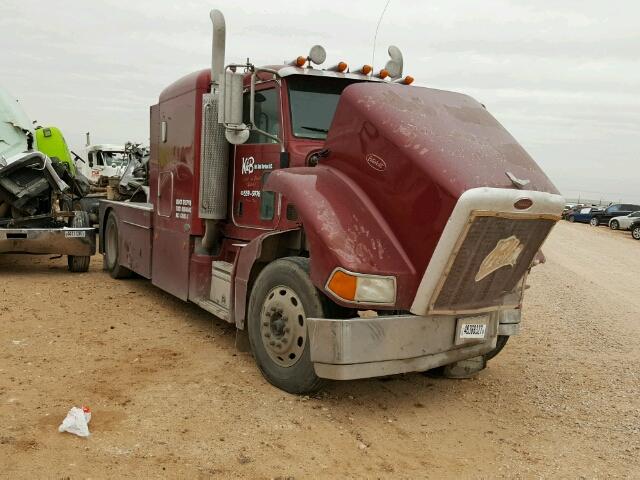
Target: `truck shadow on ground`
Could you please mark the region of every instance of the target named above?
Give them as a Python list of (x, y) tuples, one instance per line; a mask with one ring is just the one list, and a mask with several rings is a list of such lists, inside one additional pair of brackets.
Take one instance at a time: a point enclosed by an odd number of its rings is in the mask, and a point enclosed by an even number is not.
[[(405, 407), (422, 408), (421, 402), (439, 401), (443, 395), (454, 389), (459, 393), (467, 390), (472, 391), (477, 387), (477, 377), (470, 379), (453, 380), (422, 373), (409, 373), (391, 376), (345, 381), (329, 381), (319, 393), (310, 397), (317, 399), (340, 399), (346, 406), (359, 404), (365, 399), (372, 401), (393, 401), (393, 409)], [(236, 349), (236, 327), (212, 315), (191, 303), (184, 302), (174, 297), (168, 296), (149, 282), (132, 280), (131, 284), (143, 294), (155, 297), (174, 315), (184, 317), (197, 330), (203, 335), (213, 331), (216, 341), (211, 343), (210, 348), (215, 350), (215, 355), (226, 356), (226, 361), (233, 361), (238, 357), (246, 359), (250, 365), (246, 365), (256, 373), (255, 379), (261, 383), (260, 390), (266, 392), (271, 391), (274, 396), (288, 395), (272, 386), (261, 376), (250, 352), (242, 352)], [(421, 398), (420, 402), (416, 402), (416, 398)], [(295, 394), (291, 398), (298, 398)], [(447, 398), (452, 398), (447, 393)], [(357, 397), (358, 401), (353, 401)]]

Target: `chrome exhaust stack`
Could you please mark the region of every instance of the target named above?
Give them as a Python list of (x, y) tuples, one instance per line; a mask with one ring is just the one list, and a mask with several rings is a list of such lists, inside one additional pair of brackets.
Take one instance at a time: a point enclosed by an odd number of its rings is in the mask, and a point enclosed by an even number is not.
[(201, 244), (200, 253), (211, 254), (216, 250), (220, 233), (219, 222), (227, 217), (228, 163), (228, 144), (225, 138), (225, 127), (218, 123), (218, 111), (220, 107), (220, 94), (219, 89), (221, 78), (224, 73), (226, 30), (225, 18), (221, 11), (214, 9), (209, 12), (213, 30), (212, 35), (211, 81), (210, 93), (203, 96), (202, 113), (200, 174), (200, 188), (199, 217), (205, 220), (205, 231)]
[(225, 61), (226, 26), (226, 25), (224, 16), (220, 10), (214, 9), (210, 11), (210, 18), (212, 22), (213, 31), (212, 40), (211, 80), (211, 93), (214, 93), (214, 87), (219, 85), (221, 77), (224, 71)]

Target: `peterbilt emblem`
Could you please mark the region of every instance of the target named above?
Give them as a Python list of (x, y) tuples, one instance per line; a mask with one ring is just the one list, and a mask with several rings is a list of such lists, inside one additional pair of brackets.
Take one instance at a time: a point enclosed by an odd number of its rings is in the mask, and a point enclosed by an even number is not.
[(514, 266), (524, 247), (518, 238), (512, 235), (512, 236), (498, 241), (495, 247), (483, 260), (475, 277), (475, 281), (478, 282), (492, 273), (505, 266)]
[(381, 172), (385, 170), (386, 170), (386, 163), (383, 159), (376, 155), (371, 153), (367, 155), (366, 160), (369, 166), (374, 169)]

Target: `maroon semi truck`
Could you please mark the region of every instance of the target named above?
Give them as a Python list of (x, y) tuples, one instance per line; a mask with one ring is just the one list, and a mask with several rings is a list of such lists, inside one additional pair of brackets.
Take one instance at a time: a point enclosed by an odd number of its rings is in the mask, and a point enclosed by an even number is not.
[(102, 201), (100, 207), (100, 245), (106, 268), (115, 279), (138, 274), (172, 295), (195, 304), (237, 327), (237, 345), (249, 345), (261, 372), (271, 384), (295, 394), (317, 390), (325, 379), (353, 379), (436, 369), (447, 376), (465, 376), (486, 367), (486, 361), (500, 351), (509, 336), (518, 332), (525, 279), (544, 241), (561, 214), (564, 202), (554, 185), (519, 144), (476, 100), (458, 93), (408, 85), (411, 77), (402, 77), (402, 56), (396, 47), (389, 48), (391, 59), (377, 75), (368, 65), (350, 73), (343, 62), (323, 70), (324, 50), (317, 46), (291, 64), (258, 68), (251, 64), (229, 65), (224, 64), (225, 26), (222, 14), (214, 9), (212, 67), (186, 76), (164, 89), (150, 113), (149, 203)]

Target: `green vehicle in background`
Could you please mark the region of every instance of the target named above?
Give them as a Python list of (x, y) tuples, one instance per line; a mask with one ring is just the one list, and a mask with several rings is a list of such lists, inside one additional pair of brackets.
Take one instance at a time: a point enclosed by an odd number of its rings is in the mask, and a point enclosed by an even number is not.
[(73, 161), (62, 132), (56, 127), (38, 127), (35, 131), (35, 149), (43, 153), (52, 159), (56, 159), (61, 163), (67, 166), (72, 175), (76, 176), (76, 167)]
[(81, 203), (89, 192), (89, 182), (80, 175), (76, 176), (76, 168), (62, 133), (55, 127), (39, 127), (34, 129), (31, 122), (17, 101), (5, 91), (0, 88), (0, 253), (49, 254), (67, 255), (69, 270), (73, 272), (87, 272), (91, 257), (96, 252), (96, 230), (92, 228), (89, 214)]

